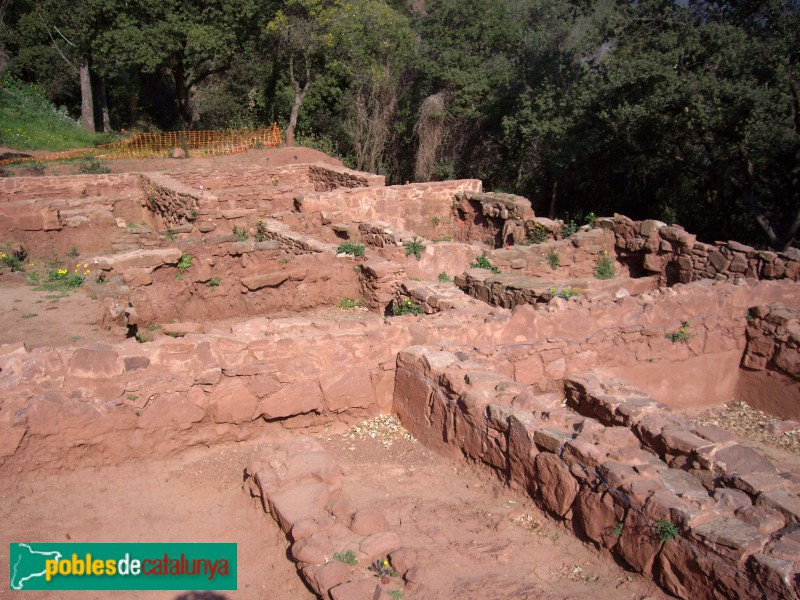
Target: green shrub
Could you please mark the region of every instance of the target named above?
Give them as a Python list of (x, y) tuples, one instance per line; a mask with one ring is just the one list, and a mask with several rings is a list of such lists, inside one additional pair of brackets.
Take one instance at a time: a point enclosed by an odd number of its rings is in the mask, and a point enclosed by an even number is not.
[(665, 338), (675, 343), (681, 342), (686, 343), (692, 338), (692, 334), (688, 332), (688, 328), (690, 325), (690, 321), (682, 321), (681, 327), (674, 332), (669, 332), (665, 334)]
[(555, 270), (559, 267), (560, 263), (560, 255), (556, 252), (551, 252), (547, 257), (547, 261), (551, 268)]
[(606, 280), (614, 278), (615, 274), (615, 270), (614, 261), (608, 256), (604, 256), (598, 260), (595, 271), (595, 278), (602, 280)]
[(78, 170), (80, 174), (107, 174), (111, 172), (109, 168), (100, 163), (96, 157), (90, 157), (80, 163)]
[(420, 242), (416, 236), (412, 240), (404, 243), (406, 250), (406, 256), (414, 255), (418, 259), (416, 260), (421, 260), (422, 253), (425, 249), (425, 245)]
[(489, 270), (493, 273), (497, 274), (500, 273), (500, 269), (498, 267), (492, 266), (485, 252), (483, 252), (481, 256), (477, 257), (474, 263), (470, 263), (470, 268), (479, 268)]
[(10, 251), (6, 252), (0, 251), (0, 268), (7, 267), (13, 272), (22, 271), (25, 269), (22, 261), (16, 253)]
[(348, 550), (347, 552), (343, 553), (338, 552), (333, 554), (333, 558), (335, 561), (350, 565), (356, 565), (358, 561), (355, 552), (352, 550)]
[(679, 537), (680, 531), (678, 527), (673, 523), (665, 519), (658, 519), (652, 526), (652, 530), (656, 537), (664, 543)]
[(268, 240), (269, 236), (266, 223), (262, 220), (258, 220), (255, 225), (255, 240), (258, 242), (262, 242)]
[(542, 243), (552, 238), (552, 234), (549, 229), (543, 225), (539, 223), (534, 223), (529, 233), (529, 238), (532, 243), (537, 244)]
[(578, 232), (579, 226), (574, 220), (570, 219), (565, 221), (562, 225), (560, 229), (560, 236), (563, 238), (567, 238)]
[(349, 310), (365, 306), (363, 300), (359, 299), (354, 299), (347, 297), (341, 299), (339, 304), (339, 308)]
[(567, 287), (560, 290), (554, 287), (550, 291), (556, 296), (563, 299), (568, 300), (571, 298), (579, 296), (580, 294), (579, 292), (571, 288)]
[(191, 267), (193, 256), (187, 253), (183, 253), (179, 259), (177, 264), (177, 268), (180, 274), (182, 274)]
[(248, 231), (246, 227), (241, 227), (241, 228), (234, 224), (233, 229), (233, 234), (237, 241), (241, 242), (246, 241), (249, 237)]
[(357, 257), (363, 256), (365, 250), (365, 246), (363, 244), (351, 242), (344, 242), (337, 247), (337, 254), (348, 254)]
[(438, 280), (443, 283), (452, 281), (452, 279), (445, 272), (441, 272), (438, 276)]
[(423, 313), (422, 307), (417, 303), (408, 298), (403, 298), (403, 301), (395, 301), (392, 308), (393, 314), (396, 316), (406, 315), (407, 314), (418, 315)]
[(218, 287), (221, 281), (219, 277), (212, 277), (207, 281), (207, 285), (210, 287)]

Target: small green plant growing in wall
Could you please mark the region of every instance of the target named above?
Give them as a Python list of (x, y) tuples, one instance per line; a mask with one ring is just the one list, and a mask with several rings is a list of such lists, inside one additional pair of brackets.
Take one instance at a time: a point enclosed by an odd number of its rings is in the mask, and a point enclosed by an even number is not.
[(470, 263), (470, 268), (479, 268), (489, 270), (493, 273), (497, 274), (500, 273), (500, 268), (491, 265), (485, 252), (483, 252), (481, 256), (477, 257), (474, 263)]
[(191, 267), (192, 261), (193, 256), (187, 253), (183, 253), (180, 257), (177, 264), (177, 268), (180, 274), (182, 274)]
[(406, 256), (414, 255), (417, 259), (417, 260), (421, 260), (422, 253), (425, 249), (425, 245), (420, 242), (416, 236), (410, 241), (406, 241), (404, 245), (406, 249)]
[(211, 278), (207, 281), (207, 285), (210, 287), (218, 287), (221, 281), (221, 279), (220, 278), (215, 276)]
[(237, 241), (241, 242), (246, 241), (249, 237), (248, 231), (246, 227), (239, 227), (235, 224), (233, 227), (233, 234)]
[(356, 565), (358, 561), (356, 554), (353, 550), (349, 550), (343, 553), (337, 552), (333, 554), (333, 558), (335, 561), (343, 563), (349, 565)]
[(397, 573), (390, 565), (389, 561), (386, 559), (381, 560), (379, 559), (367, 568), (374, 573), (374, 575), (380, 578), (387, 577), (397, 577)]
[(408, 314), (417, 315), (422, 314), (423, 310), (420, 304), (414, 302), (409, 298), (403, 298), (403, 301), (395, 301), (392, 307), (392, 311), (395, 316), (400, 316)]
[(363, 300), (358, 299), (354, 299), (347, 297), (341, 299), (339, 304), (339, 308), (347, 310), (351, 310), (365, 306)]
[(267, 228), (267, 224), (262, 220), (258, 220), (255, 225), (255, 233), (254, 237), (257, 242), (262, 242), (268, 240), (269, 236)]
[(432, 218), (432, 223), (433, 227), (438, 227), (438, 226), (441, 222), (440, 217), (436, 216), (435, 216), (433, 217)]
[(444, 283), (452, 281), (452, 278), (448, 276), (446, 272), (441, 272), (438, 276), (439, 283), (440, 282)]
[(615, 537), (621, 537), (624, 531), (625, 526), (623, 522), (618, 522), (613, 528), (611, 532)]
[(555, 270), (559, 267), (560, 263), (560, 255), (556, 252), (551, 252), (547, 257), (547, 261), (550, 267)]
[(344, 242), (337, 247), (337, 254), (347, 254), (356, 257), (364, 256), (363, 255), (366, 247), (362, 244), (351, 242)]
[(6, 252), (0, 251), (0, 268), (7, 267), (13, 272), (23, 271), (24, 266), (22, 261), (18, 255), (10, 251)]
[(74, 259), (79, 257), (79, 252), (76, 245), (74, 243), (67, 253), (67, 257)]
[(595, 278), (602, 280), (606, 280), (613, 279), (615, 275), (614, 261), (607, 255), (600, 258), (597, 263), (595, 270)]
[(674, 343), (682, 342), (686, 343), (691, 339), (692, 335), (688, 330), (690, 323), (689, 321), (682, 321), (680, 328), (673, 332), (669, 332), (665, 334), (666, 339), (670, 340)]
[(552, 235), (549, 229), (543, 225), (539, 223), (534, 223), (529, 232), (529, 237), (530, 241), (534, 244), (539, 244), (544, 242), (550, 239)]
[(680, 531), (678, 527), (673, 523), (666, 519), (658, 519), (652, 526), (652, 530), (655, 536), (664, 543), (679, 537)]
[(571, 298), (579, 296), (580, 292), (568, 287), (560, 290), (554, 287), (550, 289), (552, 294), (560, 298), (567, 300)]

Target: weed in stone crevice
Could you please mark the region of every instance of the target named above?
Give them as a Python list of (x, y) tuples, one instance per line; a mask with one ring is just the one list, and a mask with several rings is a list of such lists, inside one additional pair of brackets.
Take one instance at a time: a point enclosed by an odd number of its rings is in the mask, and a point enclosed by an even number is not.
[(358, 561), (356, 554), (353, 550), (347, 550), (345, 553), (337, 552), (333, 554), (333, 558), (335, 561), (350, 565), (356, 565)]
[(594, 274), (596, 279), (605, 280), (613, 279), (615, 275), (615, 268), (613, 259), (607, 255), (600, 258), (597, 263)]
[(365, 246), (363, 244), (351, 242), (343, 242), (338, 246), (336, 250), (337, 254), (347, 254), (352, 256), (357, 257), (363, 256), (365, 250)]
[(374, 573), (374, 575), (381, 578), (386, 577), (397, 577), (397, 573), (390, 565), (387, 559), (382, 560), (379, 559), (367, 568)]
[(235, 224), (233, 227), (233, 234), (238, 242), (246, 241), (249, 237), (249, 233), (247, 227), (239, 227)]
[(655, 536), (664, 543), (677, 538), (680, 536), (680, 530), (675, 524), (666, 519), (658, 519), (652, 526), (652, 530)]
[(438, 280), (443, 283), (447, 282), (451, 282), (453, 280), (445, 272), (441, 272), (438, 276)]
[(483, 252), (481, 256), (477, 257), (474, 263), (469, 264), (470, 268), (479, 268), (489, 270), (495, 274), (500, 274), (500, 270), (497, 266), (492, 266), (485, 252)]
[(179, 259), (177, 264), (177, 268), (180, 274), (182, 274), (191, 267), (192, 261), (193, 256), (187, 253), (183, 253)]
[(354, 299), (347, 297), (343, 297), (339, 303), (339, 308), (347, 310), (350, 310), (363, 307), (365, 303), (360, 299)]
[(422, 254), (426, 247), (422, 242), (421, 243), (415, 235), (411, 241), (407, 241), (403, 244), (406, 250), (406, 256), (414, 255), (417, 259), (417, 260), (421, 260)]
[(547, 257), (547, 261), (551, 268), (555, 270), (559, 267), (560, 263), (560, 255), (556, 252), (551, 252)]
[(686, 343), (691, 339), (692, 335), (688, 330), (690, 323), (689, 321), (682, 321), (680, 328), (673, 332), (669, 332), (665, 334), (665, 338), (675, 343), (681, 342)]
[(408, 314), (419, 315), (423, 313), (422, 306), (408, 298), (405, 298), (401, 301), (395, 301), (392, 306), (392, 311), (395, 316), (400, 316)]
[(212, 277), (206, 282), (209, 287), (218, 287), (221, 281), (222, 280), (218, 277)]

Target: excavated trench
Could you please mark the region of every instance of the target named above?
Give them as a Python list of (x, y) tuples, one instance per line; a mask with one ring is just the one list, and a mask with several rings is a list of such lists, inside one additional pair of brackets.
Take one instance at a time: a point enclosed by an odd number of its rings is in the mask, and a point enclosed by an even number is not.
[[(63, 253), (75, 243), (92, 266), (88, 287), (103, 309), (102, 326), (152, 332), (151, 338), (114, 344), (87, 343), (29, 351), (23, 343), (0, 345), (1, 469), (7, 473), (157, 461), (197, 448), (257, 443), (247, 461), (246, 488), (271, 513), (292, 544), (289, 553), (308, 588), (321, 597), (345, 598), (402, 591), (412, 597), (539, 597), (558, 597), (557, 585), (544, 575), (507, 577), (483, 564), (506, 561), (512, 572), (524, 570), (517, 548), (534, 548), (506, 524), (538, 518), (510, 512), (478, 535), (507, 541), (475, 546), (443, 532), (436, 498), (420, 500), (417, 517), (400, 513), (410, 499), (392, 492), (384, 507), (358, 501), (352, 461), (339, 459), (337, 442), (297, 437), (297, 433), (332, 432), (392, 411), (424, 447), (487, 469), (518, 498), (528, 498), (591, 544), (679, 597), (797, 597), (796, 526), (800, 521), (800, 472), (794, 463), (776, 464), (722, 429), (696, 425), (682, 411), (739, 399), (784, 418), (800, 418), (798, 283), (800, 256), (760, 252), (733, 242), (708, 246), (676, 226), (615, 216), (562, 240), (513, 245), (529, 221), (547, 227), (518, 196), (483, 194), (475, 180), (383, 188), (382, 178), (329, 166), (295, 166), (270, 170), (129, 175), (12, 181), (0, 205), (4, 230), (38, 259), (49, 246)], [(351, 548), (364, 566), (388, 557), (396, 576), (383, 583), (373, 573), (332, 559)], [(466, 562), (450, 571), (429, 567), (449, 543)], [(336, 254), (341, 239), (366, 246), (362, 258)], [(616, 273), (609, 282), (594, 279), (598, 263), (607, 260)], [(483, 255), (498, 272), (468, 266)], [(364, 303), (353, 311), (337, 308), (346, 298)], [(395, 478), (416, 477), (380, 462)], [(570, 587), (576, 598), (599, 593)], [(380, 318), (408, 305), (410, 314)]]

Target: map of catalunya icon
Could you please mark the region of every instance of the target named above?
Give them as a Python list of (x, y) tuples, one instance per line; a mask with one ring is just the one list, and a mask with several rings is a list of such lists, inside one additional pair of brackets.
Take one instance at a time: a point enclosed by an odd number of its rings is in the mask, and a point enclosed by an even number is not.
[(23, 543), (11, 544), (16, 547), (16, 559), (11, 566), (10, 581), (10, 588), (13, 590), (23, 590), (26, 582), (32, 579), (45, 577), (46, 571), (45, 562), (48, 560), (60, 560), (62, 557), (61, 553), (56, 551), (46, 552), (34, 550), (27, 544)]

